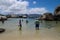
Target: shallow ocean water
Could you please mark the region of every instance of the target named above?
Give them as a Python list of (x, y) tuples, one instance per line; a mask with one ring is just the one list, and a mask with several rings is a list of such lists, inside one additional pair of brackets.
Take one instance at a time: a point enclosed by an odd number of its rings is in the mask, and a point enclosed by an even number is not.
[[(60, 40), (60, 21), (58, 21), (57, 25), (55, 21), (50, 21), (46, 22), (44, 21), (41, 23), (40, 21), (40, 30), (35, 30), (35, 19), (23, 19), (22, 24), (22, 30), (20, 32), (19, 27), (18, 25), (20, 24), (18, 24), (20, 19), (16, 18), (12, 18), (14, 19), (10, 18), (6, 21), (5, 22), (3, 25), (0, 21), (0, 28), (3, 28), (7, 30), (3, 33), (1, 34), (0, 35), (0, 40)], [(26, 25), (26, 20), (28, 20), (28, 23)], [(21, 18), (21, 20), (22, 20), (22, 19)]]

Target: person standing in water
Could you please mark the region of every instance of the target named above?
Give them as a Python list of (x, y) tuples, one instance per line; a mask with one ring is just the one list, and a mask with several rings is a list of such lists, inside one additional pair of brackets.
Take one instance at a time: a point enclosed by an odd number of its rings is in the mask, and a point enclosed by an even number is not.
[(36, 30), (39, 30), (39, 20), (36, 20), (35, 22), (35, 26)]
[(23, 18), (22, 21), (23, 23)]
[(56, 20), (56, 25), (58, 23)]
[(22, 30), (22, 27), (21, 20), (19, 20), (19, 30)]
[(28, 20), (26, 20), (26, 23), (28, 23)]
[(1, 20), (4, 25), (4, 20), (1, 16)]

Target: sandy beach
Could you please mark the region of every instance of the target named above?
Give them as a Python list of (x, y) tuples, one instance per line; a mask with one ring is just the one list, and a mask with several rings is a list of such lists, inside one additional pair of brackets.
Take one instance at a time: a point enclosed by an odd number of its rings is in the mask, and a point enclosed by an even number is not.
[[(23, 22), (24, 24), (23, 24), (23, 29), (20, 31), (18, 26), (18, 19), (16, 19), (16, 20), (15, 19), (11, 19), (11, 20), (9, 19), (8, 21), (5, 22), (5, 24), (2, 24), (0, 23), (1, 26), (0, 26), (1, 28), (5, 28), (7, 30), (4, 33), (0, 34), (0, 40), (60, 40), (60, 29), (59, 29), (60, 27), (58, 26), (59, 24), (56, 25), (56, 27), (53, 27), (54, 28), (48, 29), (48, 28), (40, 28), (40, 30), (35, 30), (35, 28), (34, 27), (31, 27), (30, 28), (25, 24), (25, 21)], [(13, 20), (15, 20), (14, 22)], [(9, 20), (10, 20), (10, 21)], [(8, 24), (9, 23), (9, 24)], [(29, 24), (28, 25), (29, 25)]]

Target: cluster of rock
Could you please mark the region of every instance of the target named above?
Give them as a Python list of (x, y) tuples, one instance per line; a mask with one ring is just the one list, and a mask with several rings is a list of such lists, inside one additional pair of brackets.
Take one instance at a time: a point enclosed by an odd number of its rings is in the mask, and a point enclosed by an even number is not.
[(0, 14), (0, 21), (5, 20), (9, 19), (7, 18), (6, 15)]
[(5, 29), (1, 28), (0, 29), (0, 33), (6, 32), (5, 31)]
[(59, 20), (60, 22), (60, 6), (59, 6), (55, 9), (54, 14), (50, 13), (45, 13), (42, 15), (41, 15), (40, 19), (43, 20), (51, 20), (49, 21), (55, 20)]
[(54, 18), (52, 14), (53, 13), (45, 13), (39, 18), (42, 20), (54, 20)]
[(60, 22), (60, 6), (59, 6), (55, 9), (54, 14), (55, 20), (59, 20)]
[(0, 21), (5, 20), (7, 20), (7, 17), (5, 16), (0, 16)]

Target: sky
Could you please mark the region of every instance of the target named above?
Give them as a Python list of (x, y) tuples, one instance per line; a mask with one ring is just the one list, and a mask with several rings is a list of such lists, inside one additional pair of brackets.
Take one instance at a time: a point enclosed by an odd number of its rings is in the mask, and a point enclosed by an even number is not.
[(0, 0), (0, 13), (3, 14), (43, 14), (47, 12), (49, 12), (53, 13), (56, 7), (60, 5), (60, 0)]

